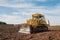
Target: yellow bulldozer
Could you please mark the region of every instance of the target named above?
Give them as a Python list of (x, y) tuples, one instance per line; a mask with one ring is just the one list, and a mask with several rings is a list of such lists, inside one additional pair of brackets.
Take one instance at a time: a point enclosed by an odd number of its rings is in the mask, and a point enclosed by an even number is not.
[(29, 34), (28, 33), (30, 34), (33, 33), (40, 32), (48, 30), (49, 23), (48, 25), (45, 19), (45, 16), (41, 14), (36, 13), (32, 15), (32, 19), (27, 20), (27, 22), (24, 27), (22, 24), (22, 27), (21, 27), (19, 32), (25, 33)]

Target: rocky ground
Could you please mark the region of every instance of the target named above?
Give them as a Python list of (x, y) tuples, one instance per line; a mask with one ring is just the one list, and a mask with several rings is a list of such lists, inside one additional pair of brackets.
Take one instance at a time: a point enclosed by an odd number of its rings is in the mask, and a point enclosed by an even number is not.
[[(41, 33), (28, 34), (19, 33), (18, 30), (20, 29), (17, 27), (12, 25), (12, 26), (7, 25), (6, 27), (5, 25), (3, 26), (0, 25), (0, 40), (60, 40), (60, 33), (59, 29), (60, 27), (55, 26), (57, 27), (51, 27), (53, 28), (49, 27), (51, 28), (49, 29), (53, 31), (40, 32)], [(54, 30), (54, 28), (55, 28), (55, 29)]]

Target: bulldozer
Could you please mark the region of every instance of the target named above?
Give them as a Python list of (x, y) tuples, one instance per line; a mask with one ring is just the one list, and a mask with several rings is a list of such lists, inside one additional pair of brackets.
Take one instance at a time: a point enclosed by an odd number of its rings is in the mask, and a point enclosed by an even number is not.
[(44, 15), (38, 13), (32, 14), (32, 18), (26, 21), (28, 22), (24, 24), (21, 24), (20, 31), (19, 32), (23, 33), (30, 34), (38, 32), (47, 31), (48, 29), (49, 24), (47, 24), (46, 20)]

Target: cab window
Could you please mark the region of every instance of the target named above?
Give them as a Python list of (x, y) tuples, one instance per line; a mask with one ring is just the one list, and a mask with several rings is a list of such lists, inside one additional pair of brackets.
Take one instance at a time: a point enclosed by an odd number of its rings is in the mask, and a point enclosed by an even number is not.
[(45, 18), (44, 17), (40, 17), (39, 20), (45, 20)]
[(32, 18), (39, 20), (39, 17), (38, 16), (36, 16)]

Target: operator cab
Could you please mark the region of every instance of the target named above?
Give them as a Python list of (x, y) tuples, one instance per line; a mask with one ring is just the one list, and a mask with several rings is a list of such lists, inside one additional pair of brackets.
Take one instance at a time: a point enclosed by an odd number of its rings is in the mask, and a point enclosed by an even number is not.
[(45, 20), (44, 15), (40, 14), (33, 14), (32, 17), (33, 19), (40, 20)]

